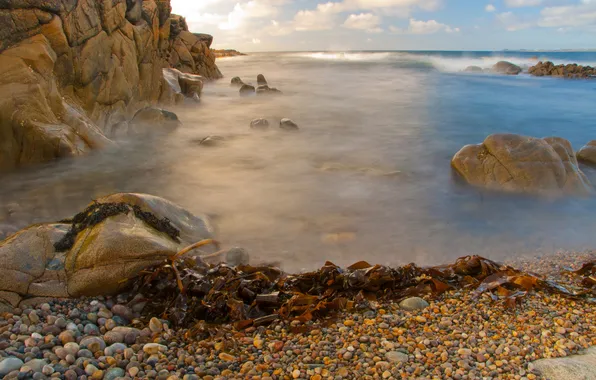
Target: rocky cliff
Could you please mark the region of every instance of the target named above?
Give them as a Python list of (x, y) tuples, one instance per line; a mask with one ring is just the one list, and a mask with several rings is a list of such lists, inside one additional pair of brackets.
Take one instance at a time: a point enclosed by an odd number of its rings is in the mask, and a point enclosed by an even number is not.
[(203, 35), (195, 35), (189, 32), (184, 18), (171, 14), (170, 0), (0, 0), (0, 171), (60, 157), (79, 155), (89, 150), (110, 144), (112, 127), (128, 120), (141, 108), (158, 103), (173, 104), (180, 96), (164, 77), (162, 69), (174, 68), (188, 74), (197, 74), (209, 79), (221, 78), (221, 74), (215, 64), (215, 56), (210, 50), (211, 39)]

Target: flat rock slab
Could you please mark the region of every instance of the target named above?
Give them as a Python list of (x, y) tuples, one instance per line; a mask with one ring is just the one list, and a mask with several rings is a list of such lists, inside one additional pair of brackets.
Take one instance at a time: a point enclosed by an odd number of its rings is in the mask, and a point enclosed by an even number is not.
[(571, 356), (563, 358), (549, 359), (543, 359), (533, 362), (534, 368), (537, 371), (549, 380), (596, 380), (596, 347), (592, 347), (586, 350), (584, 354)]

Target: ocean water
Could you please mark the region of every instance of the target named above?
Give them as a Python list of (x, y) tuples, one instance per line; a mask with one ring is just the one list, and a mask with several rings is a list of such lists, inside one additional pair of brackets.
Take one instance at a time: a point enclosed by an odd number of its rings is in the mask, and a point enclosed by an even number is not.
[[(395, 265), (407, 263), (432, 264), (445, 263), (465, 254), (479, 254), (499, 260), (512, 256), (546, 254), (561, 250), (582, 250), (596, 247), (596, 200), (591, 198), (537, 199), (533, 197), (490, 193), (462, 185), (450, 168), (450, 159), (463, 145), (481, 142), (490, 133), (509, 132), (539, 137), (560, 136), (569, 139), (576, 150), (596, 136), (596, 81), (462, 73), (469, 64), (488, 68), (503, 58), (526, 68), (539, 60), (596, 65), (596, 52), (340, 52), (262, 53), (218, 60), (224, 79), (205, 85), (202, 102), (173, 109), (185, 124), (174, 133), (151, 140), (121, 140), (117, 147), (82, 158), (61, 161), (4, 175), (0, 180), (0, 229), (6, 232), (35, 222), (54, 221), (74, 214), (95, 197), (118, 191), (145, 192), (165, 197), (194, 212), (211, 215), (223, 245), (247, 247), (254, 262), (278, 262), (286, 270), (313, 269), (328, 260), (344, 265), (360, 260)], [(283, 91), (283, 96), (241, 98), (229, 82), (234, 75), (254, 84), (257, 74), (264, 73), (270, 85)], [(272, 126), (269, 132), (250, 131), (249, 122), (258, 117), (268, 118)], [(301, 127), (298, 133), (281, 132), (277, 127), (280, 118), (291, 118)], [(209, 147), (197, 144), (200, 139), (211, 134), (224, 137), (220, 145)], [(584, 168), (587, 175), (596, 185), (596, 170)]]

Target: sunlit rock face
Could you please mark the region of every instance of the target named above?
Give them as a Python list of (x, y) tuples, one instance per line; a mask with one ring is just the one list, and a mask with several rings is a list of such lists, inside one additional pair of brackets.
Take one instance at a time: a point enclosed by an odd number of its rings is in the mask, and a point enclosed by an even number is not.
[[(209, 48), (210, 40), (203, 35), (197, 36), (189, 32), (184, 17), (172, 15), (169, 0), (131, 0), (97, 1), (81, 0), (45, 2), (21, 0), (0, 3), (0, 171), (60, 157), (75, 156), (110, 144), (112, 126), (130, 119), (140, 109), (155, 103), (174, 104), (178, 98), (165, 80), (162, 71), (163, 67), (172, 67), (185, 74), (199, 75), (207, 79), (216, 79), (222, 76), (215, 63), (215, 56)], [(182, 84), (193, 97), (200, 95), (200, 86), (194, 78), (185, 78)]]
[(588, 195), (593, 193), (593, 188), (588, 179), (580, 169), (571, 144), (567, 140), (557, 137), (551, 137), (542, 139), (512, 134), (495, 134), (487, 137), (482, 144), (465, 146), (452, 158), (452, 166), (469, 184), (493, 190), (546, 195), (552, 196), (569, 195)]

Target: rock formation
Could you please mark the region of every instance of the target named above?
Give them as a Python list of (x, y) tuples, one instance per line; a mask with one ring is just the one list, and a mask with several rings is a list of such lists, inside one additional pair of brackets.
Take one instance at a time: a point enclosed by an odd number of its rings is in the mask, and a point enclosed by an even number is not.
[(452, 159), (452, 167), (469, 183), (476, 186), (494, 190), (525, 193), (551, 195), (587, 195), (593, 192), (592, 186), (584, 174), (579, 168), (573, 149), (567, 140), (556, 137), (551, 137), (542, 139), (511, 134), (495, 134), (487, 137), (483, 143), (478, 145), (468, 145), (462, 148)]
[(596, 139), (589, 142), (577, 152), (577, 159), (582, 162), (592, 165), (596, 165)]
[(245, 54), (232, 49), (222, 49), (220, 50), (212, 49), (213, 54), (218, 58), (225, 57), (243, 56), (247, 55)]
[[(16, 233), (0, 243), (0, 309), (15, 307), (25, 298), (38, 297), (71, 297), (114, 294), (126, 285), (127, 280), (137, 275), (139, 271), (150, 266), (159, 264), (187, 246), (213, 237), (213, 228), (206, 218), (193, 215), (180, 207), (164, 199), (148, 195), (123, 193), (111, 195), (97, 200), (70, 222), (35, 225)], [(190, 257), (196, 257), (201, 252), (214, 252), (215, 246), (206, 244), (200, 251), (194, 249), (186, 254)]]
[(589, 66), (584, 66), (576, 64), (558, 65), (554, 65), (551, 61), (540, 62), (534, 66), (530, 67), (528, 71), (531, 75), (538, 76), (552, 76), (570, 78), (585, 78), (596, 77), (596, 68)]
[[(100, 148), (111, 143), (109, 134), (115, 125), (129, 120), (140, 109), (158, 102), (171, 104), (180, 99), (164, 77), (162, 69), (172, 67), (182, 73), (199, 75), (210, 80), (221, 77), (210, 48), (210, 38), (189, 33), (184, 17), (172, 15), (169, 0), (60, 0), (54, 1), (17, 0), (13, 1), (0, 1), (0, 171), (27, 164), (41, 162), (60, 157), (79, 155), (91, 149)], [(180, 91), (184, 94), (200, 91), (200, 86), (196, 84)]]
[(522, 69), (518, 66), (512, 63), (505, 61), (499, 61), (492, 67), (492, 71), (496, 72), (497, 73), (509, 75), (517, 75), (522, 72)]

